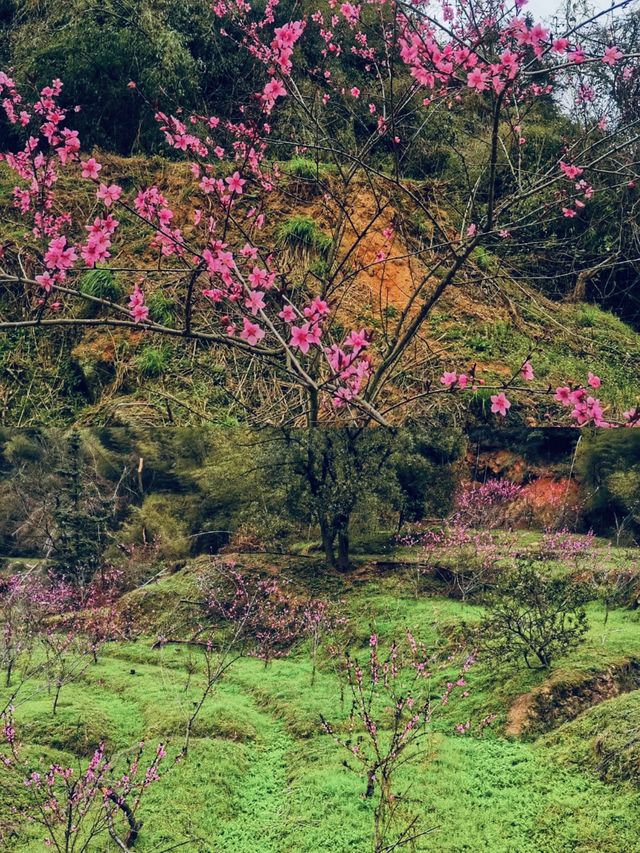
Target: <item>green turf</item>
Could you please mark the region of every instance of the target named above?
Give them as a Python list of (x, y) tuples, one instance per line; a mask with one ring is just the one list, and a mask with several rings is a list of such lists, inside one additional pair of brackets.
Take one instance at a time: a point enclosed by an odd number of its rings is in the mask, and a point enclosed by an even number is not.
[[(342, 703), (332, 658), (323, 652), (316, 680), (312, 687), (309, 648), (303, 644), (267, 667), (255, 658), (238, 660), (207, 702), (196, 724), (188, 757), (151, 788), (139, 814), (145, 823), (135, 848), (142, 853), (164, 850), (183, 840), (183, 849), (197, 853), (342, 853), (371, 850), (372, 802), (363, 798), (364, 781), (342, 765), (346, 755), (320, 728), (321, 713), (341, 729), (348, 716), (348, 705)], [(516, 697), (543, 684), (546, 674), (525, 670), (495, 672), (481, 660), (469, 675), (470, 696), (453, 702), (438, 715), (423, 755), (405, 767), (398, 783), (421, 818), (421, 828), (435, 830), (417, 843), (416, 850), (530, 853), (573, 851), (636, 851), (640, 828), (640, 795), (633, 769), (637, 752), (627, 761), (616, 761), (629, 730), (638, 729), (638, 690), (605, 702), (549, 733), (519, 738), (504, 734), (508, 709)], [(86, 669), (79, 682), (64, 686), (57, 715), (51, 715), (52, 699), (44, 689), (26, 690), (15, 712), (33, 756), (58, 750), (71, 761), (81, 763), (102, 736), (116, 753), (146, 738), (151, 745), (161, 739), (168, 742), (170, 755), (176, 755), (201, 682), (200, 659), (182, 645), (153, 649), (151, 637), (105, 647), (97, 663)], [(347, 638), (356, 652), (363, 651), (372, 630), (385, 642), (408, 627), (433, 646), (444, 646), (450, 626), (479, 618), (480, 607), (451, 600), (433, 591), (415, 598), (408, 570), (398, 569), (376, 579), (363, 575), (352, 581), (335, 576), (325, 585), (317, 577), (297, 578), (299, 583), (323, 588), (335, 599), (342, 598), (350, 622)], [(640, 623), (633, 611), (613, 610), (605, 626), (603, 608), (594, 602), (588, 606), (591, 628), (586, 642), (575, 654), (555, 664), (552, 678), (570, 683), (640, 657)], [(141, 604), (147, 615), (167, 607), (191, 582), (188, 570), (152, 588)], [(24, 826), (10, 849), (23, 853), (43, 849), (39, 830)], [(14, 786), (0, 792), (0, 814), (25, 795)], [(496, 721), (479, 735), (476, 722), (488, 714), (496, 714)], [(454, 726), (469, 719), (474, 723), (470, 734), (459, 736)], [(115, 849), (107, 841), (93, 844), (96, 851)], [(602, 750), (610, 757), (604, 773), (600, 759)], [(605, 732), (605, 746), (595, 744), (600, 730)]]

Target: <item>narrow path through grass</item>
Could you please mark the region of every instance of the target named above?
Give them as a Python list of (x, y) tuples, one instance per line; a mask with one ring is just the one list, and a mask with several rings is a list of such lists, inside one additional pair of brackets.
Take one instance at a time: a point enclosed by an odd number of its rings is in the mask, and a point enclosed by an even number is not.
[(283, 830), (287, 823), (286, 815), (288, 808), (287, 756), (294, 746), (294, 740), (285, 730), (282, 724), (268, 713), (257, 711), (262, 722), (259, 739), (251, 744), (249, 751), (249, 770), (245, 777), (235, 805), (235, 817), (223, 825), (216, 841), (215, 849), (221, 853), (236, 853), (241, 850), (254, 850), (263, 853), (285, 853), (287, 847), (283, 845)]
[[(135, 848), (138, 853), (156, 853), (180, 843), (186, 853), (371, 853), (372, 800), (363, 799), (364, 780), (344, 767), (345, 754), (320, 728), (320, 714), (343, 727), (349, 714), (348, 700), (342, 705), (335, 669), (324, 659), (312, 687), (308, 648), (302, 647), (265, 667), (259, 659), (240, 659), (217, 686), (199, 715), (188, 757), (150, 789), (139, 814), (144, 824)], [(604, 784), (593, 767), (594, 738), (610, 723), (609, 737), (616, 750), (637, 702), (634, 696), (602, 705), (592, 724), (581, 718), (562, 730), (581, 737), (565, 742), (564, 738), (514, 739), (503, 736), (506, 712), (514, 697), (540, 684), (543, 675), (521, 671), (499, 678), (482, 662), (469, 673), (470, 696), (444, 710), (436, 722), (428, 753), (408, 768), (400, 786), (409, 788), (424, 828), (438, 828), (416, 849), (441, 853), (602, 853), (636, 853), (640, 827), (640, 793), (632, 784)], [(186, 724), (202, 685), (199, 658), (183, 646), (154, 649), (152, 637), (134, 642), (108, 644), (78, 683), (64, 686), (59, 714), (53, 718), (46, 690), (19, 708), (27, 739), (39, 749), (50, 743), (65, 751), (70, 762), (84, 761), (94, 742), (106, 733), (113, 748), (126, 750), (143, 737), (151, 749), (159, 739), (168, 743), (170, 756), (180, 752)], [(364, 583), (347, 594), (355, 648), (365, 648), (371, 629), (387, 640), (408, 625), (435, 643), (446, 625), (473, 616), (474, 609), (433, 595), (415, 599), (392, 584)], [(637, 618), (627, 610), (613, 612), (604, 637), (601, 610), (591, 606), (592, 630), (587, 642), (566, 664), (579, 672), (601, 671), (623, 655), (640, 654)], [(455, 723), (481, 719), (491, 712), (499, 716), (483, 736), (455, 734)], [(42, 851), (41, 834), (33, 826), (13, 848), (18, 853)], [(112, 853), (114, 846), (106, 839), (90, 853)], [(0, 810), (14, 801), (0, 789)], [(569, 742), (578, 760), (570, 760)]]

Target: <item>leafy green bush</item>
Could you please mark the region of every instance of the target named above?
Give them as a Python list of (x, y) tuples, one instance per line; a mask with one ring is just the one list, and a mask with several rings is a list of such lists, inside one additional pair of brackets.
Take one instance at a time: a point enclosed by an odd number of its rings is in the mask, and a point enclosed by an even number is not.
[[(203, 103), (215, 104), (218, 114), (229, 114), (257, 86), (250, 59), (240, 52), (222, 49), (223, 38), (212, 24), (212, 13), (208, 3), (185, 3), (180, 0), (133, 0), (124, 4), (115, 0), (104, 0), (97, 6), (88, 0), (74, 0), (70, 3), (33, 5), (19, 1), (6, 13), (11, 38), (0, 41), (4, 63), (16, 69), (16, 76), (38, 89), (58, 76), (64, 81), (65, 106), (82, 105), (82, 110), (74, 118), (74, 127), (79, 130), (82, 142), (89, 149), (95, 145), (127, 155), (134, 150), (153, 151), (166, 149), (146, 99), (161, 96), (169, 103), (179, 103), (187, 109), (202, 108)], [(137, 91), (127, 86), (132, 79), (146, 98), (140, 97)], [(2, 11), (0, 7), (0, 37), (2, 33)]]
[(626, 430), (598, 431), (591, 434), (585, 434), (578, 448), (576, 466), (582, 480), (587, 487), (588, 519), (595, 529), (602, 531), (613, 528), (619, 541), (640, 529), (640, 435), (636, 429)]
[(142, 506), (133, 508), (130, 519), (123, 529), (123, 541), (133, 545), (151, 545), (160, 559), (178, 559), (189, 554), (191, 546), (191, 528), (198, 516), (198, 501), (196, 496), (184, 496), (161, 493), (152, 493), (145, 498)]
[(473, 632), (479, 646), (493, 661), (517, 663), (523, 659), (528, 668), (549, 669), (554, 659), (571, 651), (584, 641), (589, 626), (583, 606), (586, 597), (583, 589), (567, 577), (546, 577), (539, 573), (532, 562), (520, 561), (514, 570), (504, 574), (487, 600), (487, 615)]

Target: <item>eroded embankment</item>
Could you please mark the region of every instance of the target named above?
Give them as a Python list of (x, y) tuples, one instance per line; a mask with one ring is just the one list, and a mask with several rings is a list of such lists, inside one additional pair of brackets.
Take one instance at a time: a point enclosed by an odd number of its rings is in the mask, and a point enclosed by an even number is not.
[(624, 693), (640, 688), (640, 660), (632, 658), (610, 665), (606, 670), (596, 673), (590, 672), (559, 670), (540, 686), (516, 699), (508, 713), (506, 733), (513, 736), (540, 734), (574, 719), (583, 712), (604, 701)]

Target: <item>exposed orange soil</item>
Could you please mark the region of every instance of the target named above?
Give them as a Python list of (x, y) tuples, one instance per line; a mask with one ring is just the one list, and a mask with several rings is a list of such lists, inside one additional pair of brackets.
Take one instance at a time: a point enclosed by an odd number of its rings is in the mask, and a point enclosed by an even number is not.
[(555, 673), (542, 684), (528, 693), (520, 695), (512, 705), (508, 713), (505, 734), (513, 736), (519, 736), (528, 732), (548, 730), (575, 718), (584, 711), (606, 700), (632, 690), (636, 690), (640, 681), (640, 665), (637, 660), (632, 659), (610, 666), (604, 671), (597, 673), (578, 673), (559, 671)]
[[(310, 186), (292, 179), (270, 197), (265, 229), (261, 238), (266, 245), (275, 245), (278, 224), (290, 216), (311, 216), (324, 233), (339, 241), (337, 260), (346, 260), (331, 297), (337, 308), (337, 318), (346, 329), (355, 326), (372, 329), (374, 334), (373, 352), (388, 336), (393, 335), (400, 314), (418, 285), (424, 282), (424, 288), (409, 311), (411, 316), (433, 290), (438, 280), (424, 280), (438, 255), (429, 248), (434, 228), (423, 215), (418, 229), (416, 212), (409, 209), (396, 210), (384, 195), (378, 195), (384, 209), (378, 214), (377, 199), (370, 187), (357, 177), (352, 182), (346, 202), (348, 214), (340, 229), (340, 210), (324, 197), (322, 187)], [(453, 337), (447, 341), (447, 334), (460, 328), (487, 327), (498, 322), (513, 322), (513, 311), (495, 278), (471, 266), (448, 288), (431, 315), (439, 321), (425, 323), (415, 341), (405, 354), (403, 365), (408, 371), (420, 370), (419, 376), (430, 377), (455, 358), (457, 342)], [(167, 195), (176, 214), (174, 225), (181, 227), (188, 240), (193, 227), (191, 217), (195, 206), (207, 211), (208, 199), (195, 188), (188, 165), (181, 163), (169, 163), (159, 158), (122, 158), (95, 152), (103, 163), (105, 177), (122, 183), (127, 189), (155, 184)], [(124, 223), (124, 244), (119, 246), (112, 260), (114, 266), (155, 268), (158, 252), (149, 246), (149, 239), (132, 220)], [(294, 253), (285, 260), (291, 264), (291, 281), (308, 281), (312, 289), (319, 284), (308, 272), (315, 258), (296, 258)], [(83, 191), (79, 194), (76, 187), (67, 187), (74, 207), (90, 212), (95, 201)], [(111, 337), (98, 330), (80, 347), (104, 348), (108, 360)], [(509, 371), (503, 364), (484, 361), (477, 369), (508, 379)], [(452, 240), (457, 236), (443, 211), (433, 203), (433, 214)], [(150, 274), (144, 287), (148, 295), (167, 283), (165, 277)], [(134, 274), (120, 273), (126, 287), (133, 285)], [(383, 234), (386, 228), (394, 231), (391, 240)], [(383, 251), (387, 257), (383, 263), (375, 261)], [(164, 265), (174, 266), (173, 259)]]

